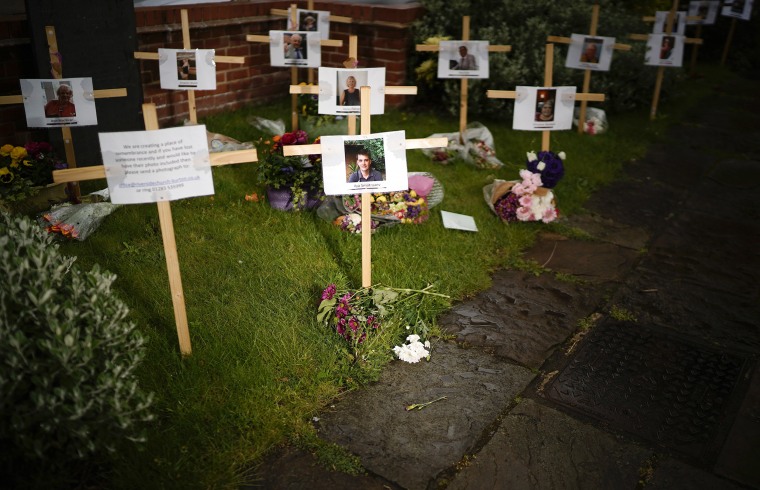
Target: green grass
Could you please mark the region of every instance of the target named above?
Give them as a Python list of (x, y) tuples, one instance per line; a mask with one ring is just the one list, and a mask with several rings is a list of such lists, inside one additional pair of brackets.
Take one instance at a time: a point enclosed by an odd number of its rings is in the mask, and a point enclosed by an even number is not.
[[(357, 381), (341, 355), (337, 338), (317, 325), (315, 317), (320, 291), (331, 282), (358, 289), (361, 282), (361, 238), (344, 234), (311, 213), (294, 214), (271, 210), (267, 204), (245, 201), (244, 195), (264, 191), (256, 182), (255, 163), (214, 169), (215, 195), (171, 203), (193, 350), (192, 357), (180, 357), (156, 208), (153, 204), (125, 206), (108, 218), (88, 241), (64, 244), (63, 253), (78, 256), (80, 267), (98, 263), (119, 276), (115, 286), (132, 311), (132, 318), (150, 338), (149, 353), (141, 372), (142, 388), (155, 392), (157, 417), (143, 451), (124, 447), (115, 459), (114, 488), (235, 488), (265, 453), (287, 442), (318, 448), (309, 421), (320, 409)], [(430, 162), (418, 151), (408, 151), (408, 170), (432, 172), (445, 187), (445, 200), (421, 226), (396, 226), (376, 234), (372, 240), (373, 282), (395, 287), (418, 288), (434, 283), (437, 291), (459, 300), (487, 288), (494, 269), (520, 264), (520, 255), (545, 225), (527, 223), (504, 225), (483, 202), (482, 187), (496, 178), (515, 179), (528, 151), (540, 151), (540, 132), (512, 131), (511, 120), (481, 120), (493, 133), (498, 156), (506, 166), (489, 172), (464, 165), (439, 166)], [(650, 123), (647, 106), (634, 113), (610, 116), (610, 129), (606, 135), (591, 137), (568, 131), (552, 134), (552, 150), (567, 152), (566, 177), (555, 190), (562, 215), (582, 212), (584, 202), (594, 190), (615, 179), (626, 162), (643, 156), (648, 146), (662, 137), (663, 131), (708, 90), (708, 79), (683, 85), (684, 95), (661, 103), (660, 118)], [(372, 132), (406, 129), (408, 139), (457, 130), (458, 120), (415, 108), (373, 117)], [(207, 118), (207, 129), (244, 141), (254, 141), (261, 136), (246, 120), (251, 115), (289, 120), (289, 97), (276, 103)], [(438, 209), (474, 216), (479, 229), (478, 234), (443, 229)], [(549, 227), (556, 232), (573, 233), (559, 223)], [(101, 182), (86, 184), (91, 189), (103, 187)], [(728, 75), (716, 70), (712, 77)]]

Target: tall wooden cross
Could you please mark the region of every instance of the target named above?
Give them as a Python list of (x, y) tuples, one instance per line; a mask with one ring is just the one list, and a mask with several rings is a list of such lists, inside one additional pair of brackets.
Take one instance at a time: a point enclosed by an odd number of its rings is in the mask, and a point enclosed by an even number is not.
[[(55, 79), (62, 79), (62, 65), (54, 26), (46, 26), (45, 29), (50, 57), (51, 73)], [(77, 165), (73, 142), (72, 134), (69, 126), (62, 126), (61, 130), (67, 164), (69, 168), (76, 168)], [(127, 90), (123, 88), (109, 89), (93, 90), (94, 98), (100, 98), (123, 97), (127, 95)], [(0, 96), (0, 105), (17, 104), (23, 103), (23, 95), (15, 96)], [(80, 195), (79, 187), (75, 181), (70, 183), (69, 188), (71, 197), (78, 199)]]
[[(368, 287), (372, 286), (371, 271), (371, 203), (370, 199), (371, 193), (366, 192), (361, 194), (362, 198), (361, 232), (362, 238), (362, 287)], [(370, 112), (370, 98), (371, 88), (363, 85), (360, 89), (361, 97), (360, 107), (361, 127), (361, 135), (371, 135)], [(436, 138), (406, 139), (406, 149), (422, 149), (448, 146), (448, 140), (445, 136)], [(322, 154), (321, 144), (313, 144), (309, 145), (292, 145), (283, 147), (284, 155), (289, 156), (316, 154)]]
[[(417, 91), (417, 86), (385, 86), (385, 93), (388, 95), (416, 95)], [(319, 85), (290, 85), (290, 93), (297, 97), (298, 94), (304, 94), (319, 95)], [(355, 35), (349, 35), (349, 60), (356, 60), (358, 57), (358, 37)], [(347, 116), (348, 128), (348, 135), (356, 135), (356, 114), (351, 114)]]
[[(297, 19), (295, 19), (296, 4), (291, 4), (290, 11), (287, 9), (278, 9), (274, 8), (270, 9), (270, 14), (275, 15), (289, 17), (289, 22), (291, 26), (297, 26), (298, 24)], [(330, 14), (329, 19), (331, 23), (335, 22), (340, 23), (351, 23), (353, 19), (350, 17), (334, 15)], [(314, 83), (314, 69), (308, 69), (308, 83)], [(308, 0), (307, 5), (307, 10), (315, 10), (314, 4), (314, 0)], [(295, 27), (293, 30), (297, 30)]]
[[(191, 44), (189, 24), (188, 13), (187, 9), (181, 9), (181, 23), (183, 42), (183, 49), (188, 50), (192, 49)], [(188, 112), (190, 121), (194, 123), (198, 123), (197, 112), (195, 97), (195, 91), (191, 89), (187, 90)], [(213, 60), (217, 63), (225, 63), (242, 64), (246, 61), (243, 56), (219, 56), (215, 55)], [(135, 59), (144, 60), (148, 60), (159, 61), (159, 54), (156, 52), (134, 52)]]
[[(650, 110), (650, 120), (654, 120), (656, 116), (659, 99), (663, 80), (665, 67), (659, 65), (657, 73), (652, 103)], [(672, 33), (677, 14), (679, 0), (675, 0), (667, 16), (664, 32), (668, 35)], [(650, 38), (648, 34), (629, 34), (630, 39), (641, 41), (646, 41)], [(684, 42), (688, 44), (702, 44), (702, 39), (689, 38), (685, 38)], [(655, 17), (646, 17), (642, 20), (648, 20), (653, 21)]]
[[(550, 43), (546, 45), (544, 81), (544, 86), (551, 87), (553, 83), (554, 45)], [(600, 102), (605, 100), (605, 94), (587, 93), (577, 93), (575, 99), (582, 101), (591, 101)], [(517, 95), (516, 91), (496, 90), (489, 90), (486, 95), (490, 98), (507, 98), (514, 99)], [(542, 142), (541, 151), (550, 151), (550, 130), (544, 130), (542, 133)]]
[[(291, 94), (291, 116), (292, 130), (298, 130), (298, 103), (297, 94)], [(253, 42), (270, 43), (270, 39), (268, 35), (246, 35), (246, 41)], [(343, 40), (320, 39), (320, 46), (339, 47), (343, 46)], [(298, 85), (298, 67), (292, 65), (291, 70), (291, 85)], [(291, 4), (291, 14), (290, 22), (297, 25), (296, 10), (298, 5), (294, 4)]]
[[(468, 117), (468, 79), (462, 77), (460, 91), (460, 122), (459, 127), (460, 139), (460, 143), (463, 143)], [(470, 16), (463, 16), (462, 21), (462, 40), (466, 41), (470, 40)], [(416, 51), (425, 52), (436, 52), (441, 49), (438, 45), (417, 44), (415, 48)], [(510, 52), (512, 48), (511, 45), (488, 45), (488, 52)]]
[[(168, 275), (179, 345), (182, 355), (188, 355), (192, 353), (184, 296), (179, 265), (170, 201), (158, 201), (157, 204)], [(106, 171), (103, 165), (53, 171), (54, 182), (58, 183), (99, 179), (106, 178)], [(255, 149), (225, 152), (211, 153), (210, 158), (211, 166), (216, 166), (252, 162), (257, 161), (257, 154)], [(159, 129), (155, 105), (146, 103), (142, 105), (146, 131)]]
[[(592, 17), (589, 32), (589, 36), (596, 36), (597, 32), (600, 6), (596, 2), (592, 8)], [(581, 100), (578, 123), (578, 133), (583, 135), (587, 106), (587, 100)], [(585, 69), (583, 85), (581, 93), (588, 93), (590, 89), (591, 69)], [(547, 40), (551, 43), (557, 43), (570, 44), (573, 40), (567, 37), (553, 36), (548, 36)], [(624, 51), (629, 51), (632, 46), (625, 44), (615, 43), (612, 48)]]

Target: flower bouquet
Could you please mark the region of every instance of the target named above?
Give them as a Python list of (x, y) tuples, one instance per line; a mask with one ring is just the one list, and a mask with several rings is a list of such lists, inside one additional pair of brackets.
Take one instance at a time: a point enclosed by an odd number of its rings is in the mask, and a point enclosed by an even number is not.
[(81, 198), (81, 202), (77, 204), (68, 203), (56, 204), (48, 211), (40, 215), (37, 221), (47, 232), (61, 238), (83, 241), (95, 231), (104, 219), (122, 205), (109, 202), (109, 192), (107, 188), (90, 194)]
[[(305, 131), (298, 130), (275, 136), (270, 140), (259, 141), (257, 148), (260, 156), (258, 168), (258, 180), (267, 187), (267, 192), (271, 205), (277, 209), (298, 211), (315, 207), (324, 198), (320, 155), (297, 156), (288, 157), (284, 156), (283, 147), (289, 145), (309, 144), (308, 135)], [(318, 142), (319, 138), (313, 142)]]
[(547, 151), (536, 154), (532, 152), (527, 154), (527, 169), (520, 170), (520, 176), (522, 180), (506, 181), (498, 179), (483, 188), (484, 198), (493, 212), (505, 222), (530, 221), (540, 221), (547, 223), (555, 220), (558, 216), (555, 197), (551, 189), (555, 187), (564, 174), (563, 160), (565, 156), (564, 151), (557, 154)]
[(7, 144), (0, 147), (0, 204), (10, 208), (10, 203), (17, 203), (37, 195), (46, 186), (53, 184), (52, 171), (67, 168), (67, 163), (57, 158), (51, 145), (45, 142), (30, 142), (23, 146), (15, 146)]
[[(382, 287), (372, 287), (355, 290), (339, 290), (335, 284), (331, 284), (322, 292), (317, 314), (317, 321), (339, 337), (352, 364), (370, 364), (389, 359), (391, 352), (395, 352), (398, 357), (408, 362), (417, 362), (420, 358), (429, 356), (430, 343), (419, 343), (420, 339), (429, 336), (430, 328), (426, 320), (421, 316), (422, 312), (435, 310), (424, 303), (439, 297), (447, 299), (450, 297), (432, 291), (431, 285), (419, 290)], [(407, 343), (400, 346), (391, 347), (403, 338), (407, 338)], [(376, 369), (382, 366), (376, 365), (371, 367)]]
[[(443, 197), (443, 189), (439, 182), (431, 174), (410, 172), (409, 177), (409, 188), (404, 191), (385, 193), (375, 193), (370, 196), (372, 221), (371, 228), (373, 232), (384, 225), (399, 224), (419, 224), (425, 222), (429, 216), (429, 209), (442, 201)], [(361, 194), (341, 196), (329, 196), (317, 211), (317, 215), (324, 219), (332, 222), (342, 230), (352, 233), (361, 233)]]
[(433, 162), (446, 165), (452, 163), (457, 160), (461, 160), (478, 168), (487, 169), (501, 168), (504, 164), (497, 158), (494, 146), (494, 141), (489, 129), (477, 122), (470, 123), (462, 136), (464, 142), (460, 141), (460, 132), (432, 134), (430, 137), (445, 137), (449, 140), (446, 148), (435, 148), (422, 150)]

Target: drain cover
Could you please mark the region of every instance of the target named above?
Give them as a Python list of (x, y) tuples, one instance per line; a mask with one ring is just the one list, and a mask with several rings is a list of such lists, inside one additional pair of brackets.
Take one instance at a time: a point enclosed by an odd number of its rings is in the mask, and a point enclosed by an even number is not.
[(748, 359), (734, 354), (728, 354), (695, 344), (641, 325), (610, 321), (598, 325), (562, 371), (551, 381), (544, 392), (547, 398), (568, 408), (602, 421), (612, 428), (625, 432), (707, 463), (715, 459), (731, 422), (729, 415), (737, 409), (744, 389), (743, 374), (750, 364)]

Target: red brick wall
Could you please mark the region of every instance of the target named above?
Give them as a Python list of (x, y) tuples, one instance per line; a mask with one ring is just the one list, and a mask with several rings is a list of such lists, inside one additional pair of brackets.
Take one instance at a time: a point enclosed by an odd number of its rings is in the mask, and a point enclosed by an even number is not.
[[(250, 34), (266, 35), (268, 30), (285, 30), (285, 18), (270, 15), (271, 8), (285, 9), (291, 4), (286, 1), (251, 0), (187, 6), (190, 25), (191, 48), (215, 49), (217, 55), (244, 56), (244, 65), (218, 63), (217, 68), (217, 91), (195, 91), (198, 117), (287, 96), (291, 79), (291, 69), (270, 67), (269, 44), (248, 42), (245, 37)], [(313, 8), (353, 19), (351, 23), (331, 23), (331, 39), (343, 40), (343, 48), (323, 47), (322, 66), (341, 67), (348, 54), (348, 35), (357, 35), (360, 67), (386, 67), (386, 85), (404, 85), (410, 83), (406, 68), (406, 53), (414, 49), (410, 24), (424, 13), (420, 4), (379, 5), (323, 2), (316, 1)], [(35, 77), (26, 19), (22, 16), (0, 18), (0, 95), (17, 95), (20, 91), (18, 79)], [(181, 15), (179, 7), (136, 8), (135, 15), (139, 51), (156, 52), (159, 47), (182, 49)], [(186, 92), (160, 89), (157, 61), (141, 60), (139, 64), (145, 102), (156, 103), (161, 127), (179, 124), (188, 117)], [(21, 138), (27, 132), (22, 105), (0, 106), (0, 132), (3, 142)], [(385, 103), (390, 106), (397, 106), (409, 101), (406, 96), (388, 96)], [(300, 69), (299, 82), (306, 79), (307, 71)]]
[[(215, 49), (217, 55), (242, 56), (246, 59), (244, 65), (223, 63), (217, 64), (217, 91), (195, 91), (197, 117), (286, 96), (291, 82), (291, 68), (270, 67), (269, 45), (265, 43), (247, 42), (245, 37), (250, 34), (265, 35), (271, 30), (285, 30), (285, 18), (270, 15), (271, 8), (287, 9), (289, 2), (272, 2), (250, 1), (187, 7), (190, 24), (191, 48)], [(403, 85), (408, 83), (406, 68), (406, 54), (413, 46), (410, 24), (424, 12), (418, 4), (390, 5), (386, 6), (361, 4), (315, 2), (314, 9), (330, 11), (334, 15), (352, 18), (352, 23), (331, 23), (331, 39), (343, 40), (342, 48), (322, 47), (322, 66), (342, 67), (342, 63), (348, 56), (348, 35), (357, 35), (360, 67), (386, 67), (386, 85)], [(159, 47), (181, 49), (182, 41), (179, 8), (143, 8), (135, 10), (139, 50), (155, 52)], [(140, 64), (145, 100), (156, 104), (161, 125), (177, 124), (188, 117), (186, 94), (181, 91), (167, 91), (160, 88), (157, 61), (142, 60)], [(407, 101), (405, 96), (390, 96), (386, 98), (386, 105), (397, 106)], [(307, 79), (307, 70), (299, 69), (299, 82)]]

